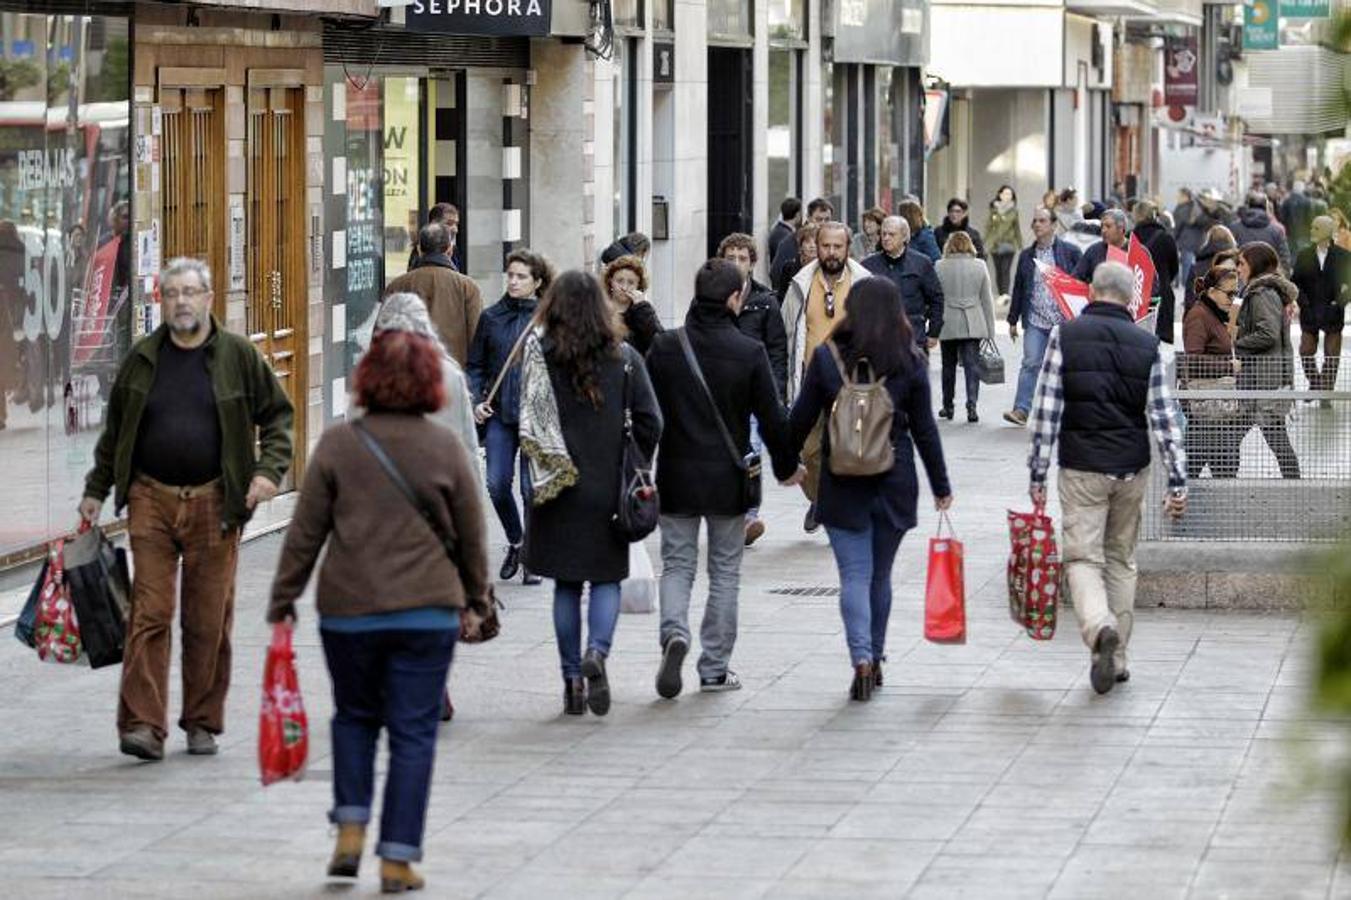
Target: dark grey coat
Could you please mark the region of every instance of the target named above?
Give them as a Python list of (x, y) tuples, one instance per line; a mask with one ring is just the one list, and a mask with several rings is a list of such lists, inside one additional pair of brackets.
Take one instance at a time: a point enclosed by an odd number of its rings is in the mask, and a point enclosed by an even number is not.
[(544, 505), (529, 507), (525, 546), (525, 565), (532, 573), (562, 581), (619, 582), (628, 577), (628, 544), (611, 522), (618, 509), (622, 442), (624, 362), (631, 365), (629, 388), (635, 436), (640, 449), (650, 459), (658, 443), (664, 422), (641, 357), (627, 344), (622, 346), (623, 357), (607, 361), (598, 375), (603, 402), (598, 410), (575, 393), (570, 376), (559, 371), (551, 362), (552, 344), (547, 335), (542, 343), (569, 453), (579, 472), (578, 482)]

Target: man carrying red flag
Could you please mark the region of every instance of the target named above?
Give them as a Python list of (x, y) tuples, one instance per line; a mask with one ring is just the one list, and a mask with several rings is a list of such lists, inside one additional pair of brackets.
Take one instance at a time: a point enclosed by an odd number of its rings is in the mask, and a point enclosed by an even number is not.
[[(1158, 280), (1155, 276), (1156, 267), (1149, 249), (1129, 235), (1129, 220), (1125, 212), (1110, 208), (1102, 213), (1102, 241), (1089, 247), (1084, 253), (1073, 273), (1075, 279), (1085, 284), (1091, 283), (1095, 270), (1103, 263), (1109, 261), (1122, 263), (1133, 271), (1135, 287), (1130, 308), (1137, 323), (1150, 313), (1150, 305), (1144, 298), (1158, 297)], [(1173, 318), (1170, 302), (1167, 309), (1161, 307), (1154, 331), (1161, 340), (1172, 344)]]

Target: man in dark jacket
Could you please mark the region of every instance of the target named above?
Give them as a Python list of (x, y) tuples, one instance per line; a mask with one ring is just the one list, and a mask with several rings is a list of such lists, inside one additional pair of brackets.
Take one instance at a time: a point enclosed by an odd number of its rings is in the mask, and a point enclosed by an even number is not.
[[(769, 358), (777, 394), (782, 399), (786, 396), (788, 351), (786, 332), (779, 303), (772, 290), (754, 280), (752, 274), (756, 261), (755, 241), (747, 234), (734, 233), (723, 239), (718, 247), (718, 257), (735, 263), (745, 279), (744, 301), (736, 322), (740, 331), (760, 342), (765, 348)], [(745, 544), (749, 547), (765, 533), (765, 525), (758, 515), (759, 509), (755, 507), (746, 512)], [(753, 447), (757, 453), (763, 450), (758, 428), (753, 419), (751, 438)]]
[(1020, 326), (1024, 331), (1023, 356), (1015, 397), (1014, 408), (1003, 415), (1004, 420), (1023, 427), (1028, 419), (1038, 374), (1052, 330), (1064, 322), (1065, 318), (1036, 262), (1055, 267), (1067, 273), (1074, 271), (1080, 260), (1080, 251), (1072, 244), (1056, 236), (1056, 219), (1053, 212), (1044, 207), (1038, 207), (1034, 212), (1031, 225), (1035, 241), (1019, 253), (1008, 316), (1011, 340), (1017, 340)]
[(1267, 210), (1267, 195), (1258, 189), (1249, 193), (1246, 206), (1238, 210), (1236, 219), (1228, 225), (1239, 248), (1251, 242), (1265, 242), (1275, 249), (1284, 271), (1290, 271), (1292, 259), (1286, 235), (1272, 220)]
[(780, 204), (780, 218), (772, 227), (767, 237), (767, 251), (766, 258), (772, 262), (775, 258), (779, 243), (786, 238), (790, 238), (801, 224), (802, 202), (798, 197), (787, 197)]
[[(789, 284), (800, 268), (799, 249), (795, 240), (784, 240), (779, 243), (771, 260), (770, 271), (771, 284), (780, 301), (783, 300)], [(808, 203), (808, 221), (819, 226), (834, 219), (834, 210), (829, 201), (819, 197)]]
[(187, 734), (188, 753), (207, 756), (217, 752), (216, 735), (222, 733), (231, 665), (231, 632), (240, 531), (257, 505), (274, 497), (292, 460), (292, 404), (266, 361), (248, 338), (221, 329), (209, 312), (213, 298), (210, 271), (203, 261), (176, 258), (168, 264), (160, 279), (164, 323), (134, 346), (117, 374), (78, 511), (84, 521), (96, 525), (109, 490), (115, 490), (115, 508), (129, 507), (129, 530), (136, 574), (126, 637), (117, 721), (121, 752), (147, 761), (164, 758), (171, 642), (180, 564), (183, 572), (181, 591), (183, 710), (179, 722)]
[(1164, 503), (1172, 517), (1182, 516), (1186, 507), (1186, 463), (1176, 403), (1171, 394), (1159, 340), (1136, 325), (1128, 308), (1132, 300), (1134, 275), (1125, 265), (1110, 262), (1097, 267), (1092, 284), (1092, 301), (1076, 319), (1053, 330), (1040, 375), (1034, 406), (1030, 456), (1030, 496), (1037, 509), (1046, 506), (1046, 481), (1054, 446), (1059, 438), (1059, 493), (1062, 509), (1064, 574), (1084, 641), (1091, 651), (1091, 684), (1100, 695), (1129, 678), (1126, 650), (1131, 635), (1136, 578), (1135, 553), (1151, 455), (1151, 434), (1167, 467), (1168, 492)]
[[(1299, 350), (1305, 374), (1312, 390), (1333, 390), (1337, 378), (1347, 303), (1351, 301), (1351, 253), (1333, 243), (1337, 225), (1331, 217), (1319, 216), (1311, 222), (1310, 233), (1313, 243), (1297, 255), (1292, 279), (1299, 291), (1298, 297), (1301, 337)], [(1320, 373), (1316, 356), (1320, 332), (1323, 337), (1323, 365)]]
[(745, 281), (737, 265), (719, 258), (705, 263), (696, 277), (695, 296), (683, 328), (657, 335), (647, 357), (648, 372), (666, 423), (657, 454), (657, 481), (661, 499), (662, 576), (660, 585), (662, 662), (656, 678), (659, 696), (674, 698), (682, 689), (681, 667), (690, 643), (688, 609), (698, 562), (698, 537), (701, 520), (708, 522), (709, 593), (701, 630), (702, 653), (698, 665), (702, 691), (739, 690), (739, 678), (728, 668), (736, 636), (740, 565), (744, 548), (745, 472), (742, 461), (750, 448), (750, 419), (754, 415), (780, 481), (794, 483), (801, 479), (797, 458), (790, 448), (786, 412), (780, 402), (764, 346), (738, 330), (735, 319), (741, 310)]
[(946, 247), (947, 240), (954, 232), (964, 232), (970, 237), (975, 248), (977, 258), (985, 259), (985, 250), (980, 232), (969, 222), (969, 203), (961, 198), (955, 197), (949, 200), (946, 218), (935, 230), (935, 237), (940, 250)]
[(926, 352), (937, 345), (943, 322), (944, 299), (941, 285), (932, 262), (923, 254), (909, 249), (910, 229), (906, 221), (897, 215), (884, 220), (880, 232), (881, 250), (864, 258), (862, 266), (874, 275), (889, 278), (899, 289), (917, 342)]
[(1134, 234), (1149, 253), (1156, 270), (1153, 291), (1158, 300), (1156, 311), (1156, 334), (1160, 340), (1170, 344), (1174, 343), (1175, 304), (1174, 283), (1177, 277), (1180, 264), (1178, 248), (1174, 239), (1158, 220), (1158, 211), (1152, 202), (1142, 200), (1135, 203), (1132, 214), (1135, 223)]
[(1293, 257), (1310, 245), (1311, 222), (1315, 216), (1313, 200), (1306, 194), (1306, 187), (1303, 181), (1295, 180), (1292, 185), (1291, 192), (1281, 204), (1279, 211), (1280, 219), (1286, 228), (1289, 250)]
[[(449, 259), (455, 271), (462, 273), (464, 266), (458, 243), (458, 235), (460, 220), (459, 210), (453, 203), (441, 202), (433, 205), (428, 214), (428, 225), (439, 224), (446, 228), (449, 236), (449, 247), (442, 252)], [(420, 246), (420, 230), (418, 240), (413, 243), (406, 270), (411, 271), (417, 267), (423, 252)]]
[(450, 256), (451, 236), (447, 227), (440, 223), (433, 223), (423, 227), (419, 235), (420, 255), (413, 270), (392, 280), (385, 289), (383, 296), (406, 292), (416, 294), (423, 300), (443, 342), (453, 358), (463, 367), (467, 361), (469, 348), (482, 311), (482, 300), (478, 286), (471, 278), (460, 274)]

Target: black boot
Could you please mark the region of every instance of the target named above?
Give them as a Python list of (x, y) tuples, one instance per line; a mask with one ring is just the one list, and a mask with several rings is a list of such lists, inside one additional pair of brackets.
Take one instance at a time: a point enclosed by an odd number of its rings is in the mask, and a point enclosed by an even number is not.
[(605, 666), (605, 656), (594, 648), (587, 651), (580, 666), (587, 683), (586, 704), (594, 715), (603, 716), (608, 713), (610, 706), (610, 691)]
[(533, 573), (528, 569), (523, 569), (522, 583), (526, 586), (535, 586), (541, 584), (543, 579), (539, 576)]
[(968, 403), (966, 407), (967, 415), (967, 421), (970, 423), (978, 423), (979, 421), (976, 404), (972, 403)]
[(499, 578), (504, 581), (508, 581), (514, 578), (521, 568), (521, 544), (513, 544), (508, 547), (507, 552), (499, 572)]
[(584, 681), (581, 677), (565, 679), (564, 690), (564, 714), (580, 716), (584, 714), (586, 706)]
[(940, 418), (946, 419), (950, 420), (954, 418), (954, 407), (950, 404), (944, 404), (940, 409), (938, 414)]
[(855, 668), (855, 672), (850, 691), (850, 696), (852, 700), (865, 702), (870, 700), (875, 683), (872, 662), (858, 664)]

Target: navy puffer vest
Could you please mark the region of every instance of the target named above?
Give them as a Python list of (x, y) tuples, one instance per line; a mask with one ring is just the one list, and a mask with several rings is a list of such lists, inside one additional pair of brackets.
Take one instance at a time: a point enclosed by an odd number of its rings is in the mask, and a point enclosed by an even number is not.
[(1059, 461), (1062, 468), (1124, 476), (1141, 471), (1150, 464), (1149, 432), (1146, 411), (1151, 371), (1158, 354), (1158, 338), (1136, 325), (1126, 307), (1104, 302), (1089, 303), (1078, 318), (1060, 327), (1060, 345), (1063, 358), (1064, 409), (1061, 423)]

